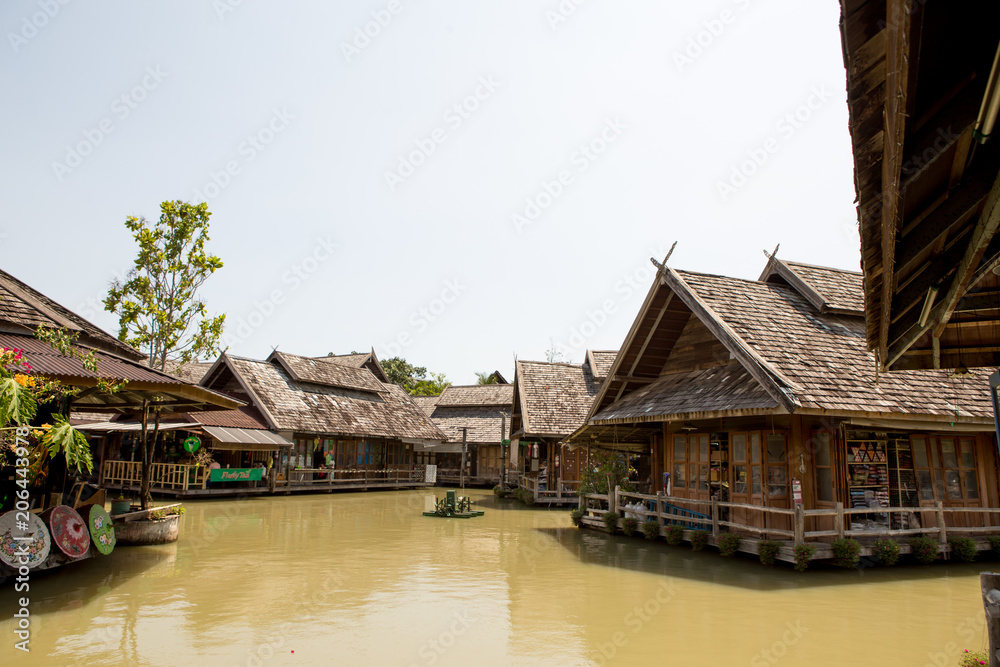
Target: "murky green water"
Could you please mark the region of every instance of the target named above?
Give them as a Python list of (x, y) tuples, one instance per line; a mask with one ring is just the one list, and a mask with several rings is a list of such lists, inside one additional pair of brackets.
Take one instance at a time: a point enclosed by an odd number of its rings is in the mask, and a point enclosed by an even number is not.
[(435, 492), (415, 491), (191, 502), (182, 521), (180, 542), (165, 547), (119, 548), (111, 557), (92, 559), (31, 582), (32, 648), (29, 656), (13, 650), (13, 591), (9, 583), (0, 590), (0, 664), (49, 665), (717, 665), (955, 665), (961, 648), (982, 648), (985, 638), (977, 575), (987, 564), (798, 573), (707, 553), (571, 528), (567, 510), (526, 510), (474, 491), (487, 516), (466, 520), (426, 518), (420, 514)]

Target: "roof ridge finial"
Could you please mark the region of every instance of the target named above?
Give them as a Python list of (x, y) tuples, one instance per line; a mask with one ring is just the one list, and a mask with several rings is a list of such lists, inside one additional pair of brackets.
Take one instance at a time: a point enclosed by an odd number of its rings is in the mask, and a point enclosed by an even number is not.
[(767, 256), (769, 260), (774, 259), (775, 259), (777, 254), (780, 247), (780, 243), (778, 243), (772, 253), (767, 253), (766, 249), (763, 251), (766, 257)]
[(669, 259), (671, 256), (677, 244), (675, 240), (670, 249), (664, 258), (662, 263), (658, 262), (655, 258), (651, 257), (650, 260), (657, 269), (662, 272), (665, 268)]

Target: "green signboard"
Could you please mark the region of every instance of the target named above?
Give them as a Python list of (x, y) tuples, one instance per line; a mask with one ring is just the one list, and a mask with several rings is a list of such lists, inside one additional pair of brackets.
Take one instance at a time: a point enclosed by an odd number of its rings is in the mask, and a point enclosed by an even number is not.
[(199, 438), (195, 436), (193, 436), (186, 439), (183, 444), (184, 449), (190, 453), (194, 453), (201, 447), (201, 442)]
[(254, 481), (261, 481), (263, 472), (261, 468), (239, 468), (225, 469), (219, 468), (210, 470), (210, 481), (215, 482)]

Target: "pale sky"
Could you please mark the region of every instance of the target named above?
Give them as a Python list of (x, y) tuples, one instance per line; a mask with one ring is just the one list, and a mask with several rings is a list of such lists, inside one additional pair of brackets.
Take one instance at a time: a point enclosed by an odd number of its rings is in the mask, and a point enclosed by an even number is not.
[(136, 249), (123, 223), (128, 214), (157, 218), (162, 200), (209, 201), (213, 251), (226, 265), (203, 288), (211, 313), (227, 313), (227, 341), (233, 354), (263, 359), (273, 347), (303, 356), (374, 348), (381, 358), (399, 355), (462, 384), (475, 382), (474, 372), (498, 370), (513, 379), (513, 359), (543, 360), (552, 340), (575, 362), (589, 349), (618, 349), (654, 276), (649, 259), (679, 242), (669, 264), (678, 268), (754, 279), (777, 243), (782, 258), (858, 270), (859, 254), (838, 2), (789, 0), (694, 2), (565, 0), (312, 2), (245, 0), (106, 1), (8, 0), (0, 6), (0, 87), (2, 91), (0, 150), (2, 268), (115, 334), (117, 320), (99, 306), (111, 279), (130, 267)]

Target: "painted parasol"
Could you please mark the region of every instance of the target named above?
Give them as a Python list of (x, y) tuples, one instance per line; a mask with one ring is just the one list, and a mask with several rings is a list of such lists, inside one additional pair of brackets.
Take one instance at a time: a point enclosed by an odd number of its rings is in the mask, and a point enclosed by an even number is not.
[(43, 563), (50, 553), (50, 537), (48, 529), (39, 517), (32, 513), (19, 512), (12, 510), (0, 516), (0, 560), (12, 567), (17, 568), (22, 565), (33, 568)]
[(91, 504), (79, 508), (88, 526), (93, 545), (98, 552), (104, 555), (108, 555), (114, 550), (116, 543), (116, 538), (112, 519), (102, 505)]
[(66, 505), (59, 505), (42, 513), (41, 518), (48, 525), (53, 544), (68, 557), (75, 559), (86, 555), (90, 546), (91, 538), (87, 524), (77, 511)]

